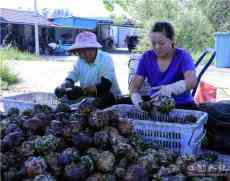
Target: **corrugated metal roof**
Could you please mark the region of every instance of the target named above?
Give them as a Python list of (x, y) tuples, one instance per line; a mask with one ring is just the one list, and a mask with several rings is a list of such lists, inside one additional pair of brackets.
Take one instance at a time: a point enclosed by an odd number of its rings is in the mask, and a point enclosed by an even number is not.
[(65, 17), (53, 17), (49, 18), (52, 20), (53, 19), (66, 19), (71, 18), (76, 19), (87, 20), (91, 20), (99, 22), (105, 22), (109, 24), (110, 22), (112, 25), (113, 21), (113, 20), (109, 18), (103, 17), (85, 17), (71, 16), (67, 16)]
[(7, 21), (2, 17), (0, 17), (0, 22), (3, 23), (7, 23)]
[(10, 9), (0, 8), (0, 17), (9, 23), (22, 24), (32, 24), (30, 25), (36, 24), (46, 26), (56, 26), (51, 22), (49, 21), (44, 17), (35, 12), (30, 11), (26, 11)]

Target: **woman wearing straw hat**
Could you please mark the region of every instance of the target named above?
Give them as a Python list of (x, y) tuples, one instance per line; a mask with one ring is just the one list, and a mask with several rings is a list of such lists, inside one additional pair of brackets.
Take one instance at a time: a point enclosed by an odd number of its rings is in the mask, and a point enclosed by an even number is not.
[[(65, 95), (69, 100), (75, 100), (83, 96), (89, 96), (100, 97), (103, 103), (102, 102), (101, 108), (106, 107), (114, 103), (116, 97), (120, 95), (120, 89), (118, 85), (115, 73), (113, 62), (111, 56), (107, 53), (98, 49), (102, 47), (97, 40), (96, 35), (91, 32), (85, 31), (78, 34), (75, 39), (75, 43), (68, 49), (75, 55), (79, 55), (79, 59), (74, 63), (73, 70), (69, 72), (64, 82), (60, 86), (55, 89), (55, 95), (60, 98)], [(74, 86), (75, 82), (79, 81), (81, 86)]]

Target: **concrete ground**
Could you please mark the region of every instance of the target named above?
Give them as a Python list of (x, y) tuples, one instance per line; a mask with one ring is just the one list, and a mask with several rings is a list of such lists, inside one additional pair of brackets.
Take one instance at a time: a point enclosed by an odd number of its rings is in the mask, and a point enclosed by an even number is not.
[[(0, 94), (1, 97), (27, 92), (40, 91), (49, 92), (53, 92), (56, 86), (60, 85), (66, 76), (68, 72), (72, 69), (73, 63), (76, 58), (72, 56), (67, 57), (41, 57), (42, 60), (38, 61), (10, 61), (9, 65), (13, 72), (17, 73), (19, 78), (22, 79), (20, 83), (14, 86), (10, 87), (10, 89), (5, 91), (2, 90)], [(217, 97), (219, 99), (230, 99), (230, 68), (221, 69), (211, 65), (208, 69), (203, 76), (202, 80), (218, 88)], [(125, 53), (112, 53), (116, 73), (119, 84), (123, 94), (128, 94), (128, 84), (127, 86), (128, 78), (128, 64), (129, 54)], [(199, 67), (197, 72), (199, 72), (201, 67)]]
[[(0, 102), (3, 97), (18, 94), (30, 92), (37, 92), (35, 91), (44, 92), (53, 92), (55, 88), (62, 83), (66, 76), (68, 72), (72, 69), (74, 61), (76, 60), (76, 57), (69, 56), (71, 57), (42, 57), (41, 56), (42, 60), (36, 61), (10, 61), (9, 66), (11, 70), (17, 74), (21, 81), (16, 85), (10, 87), (9, 90), (1, 90), (0, 94), (1, 98), (0, 97)], [(113, 59), (114, 61), (115, 69), (118, 81), (123, 94), (127, 94), (128, 92), (127, 82), (128, 82), (128, 54), (112, 54)], [(1, 104), (0, 106), (0, 110), (3, 109)]]

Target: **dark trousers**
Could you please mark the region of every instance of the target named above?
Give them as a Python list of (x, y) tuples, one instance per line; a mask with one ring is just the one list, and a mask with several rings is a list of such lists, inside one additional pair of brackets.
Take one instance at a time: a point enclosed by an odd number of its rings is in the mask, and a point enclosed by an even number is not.
[(106, 93), (102, 96), (96, 97), (97, 103), (97, 107), (100, 109), (104, 109), (113, 105), (116, 103), (115, 96), (114, 97), (113, 93), (109, 92), (107, 93)]

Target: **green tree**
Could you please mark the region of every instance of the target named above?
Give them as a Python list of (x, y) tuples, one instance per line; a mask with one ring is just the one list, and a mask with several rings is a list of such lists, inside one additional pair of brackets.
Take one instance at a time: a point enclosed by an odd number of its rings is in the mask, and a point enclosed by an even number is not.
[(206, 16), (212, 25), (214, 29), (214, 31), (230, 31), (230, 0), (194, 0), (194, 4), (195, 2), (197, 5), (202, 11)]
[[(180, 9), (175, 2), (175, 1), (179, 1), (177, 0), (137, 0), (132, 2), (128, 9), (137, 20), (139, 23), (140, 28), (141, 26), (140, 33), (141, 37), (139, 45), (137, 49), (137, 51), (142, 51), (147, 49), (150, 47), (150, 43), (148, 37), (151, 27), (152, 26), (154, 22), (164, 20), (171, 21), (169, 22), (175, 23), (175, 21), (178, 17), (178, 13), (174, 13), (180, 11)], [(165, 8), (166, 9), (168, 10), (166, 12)]]
[(127, 10), (127, 8), (129, 5), (129, 0), (102, 0), (104, 5), (107, 10), (112, 11), (113, 11), (115, 4), (120, 6), (125, 10)]
[(187, 4), (187, 7), (183, 7), (186, 9), (178, 16), (178, 19), (174, 22), (176, 22), (177, 38), (177, 43), (178, 45), (187, 49), (191, 51), (192, 50), (196, 52), (201, 51), (203, 48), (208, 47), (213, 47), (214, 45), (213, 27), (212, 26), (207, 18), (200, 9), (195, 6), (190, 6), (190, 4)]
[(149, 31), (154, 22), (164, 20), (170, 21), (174, 25), (176, 33), (176, 42), (178, 46), (183, 47), (191, 51), (200, 51), (204, 48), (214, 46), (214, 31), (230, 31), (230, 0), (126, 0), (121, 5), (120, 0), (102, 0), (108, 3), (112, 7), (117, 4), (125, 8), (128, 13), (139, 22), (140, 31), (141, 39), (137, 50), (141, 51), (146, 50), (150, 46), (148, 38)]

